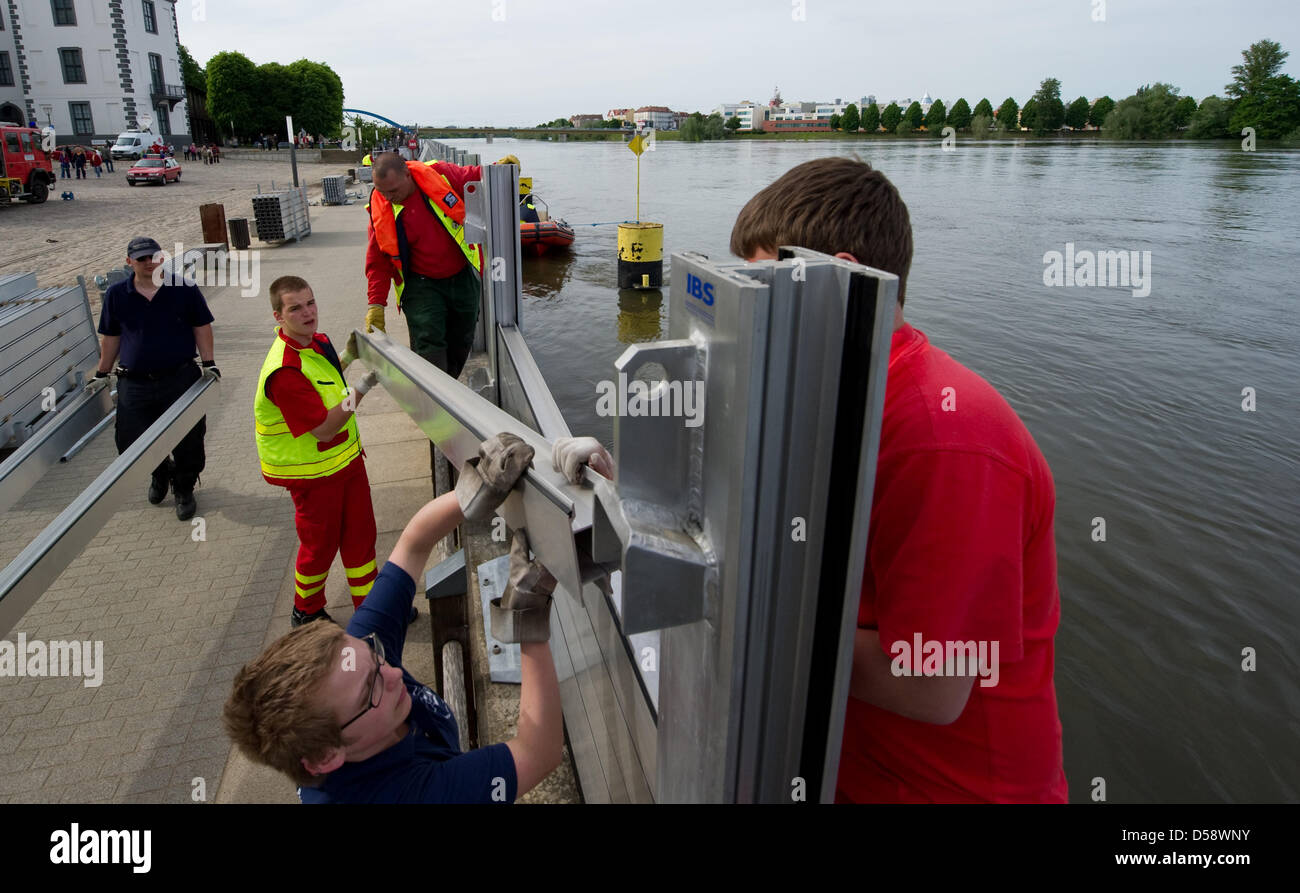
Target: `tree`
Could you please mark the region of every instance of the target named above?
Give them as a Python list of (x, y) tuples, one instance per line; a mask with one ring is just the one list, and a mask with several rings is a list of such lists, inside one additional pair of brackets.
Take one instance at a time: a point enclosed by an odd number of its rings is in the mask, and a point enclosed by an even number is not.
[(1031, 97), (1024, 105), (1021, 109), (1019, 115), (1019, 127), (1028, 129), (1032, 129), (1036, 131), (1038, 114), (1038, 102), (1035, 98)]
[(924, 114), (921, 108), (919, 101), (914, 101), (907, 109), (903, 116), (913, 130), (920, 128), (924, 122)]
[(733, 115), (727, 119), (726, 126), (733, 134), (741, 128), (742, 124), (738, 116)]
[(992, 117), (981, 114), (973, 117), (970, 126), (970, 130), (973, 135), (986, 136), (993, 122)]
[(301, 58), (285, 68), (292, 93), (291, 105), (283, 110), (282, 114), (292, 114), (295, 126), (311, 134), (335, 134), (338, 121), (342, 120), (343, 92), (341, 81), (331, 68), (324, 64)]
[(704, 138), (708, 140), (723, 140), (729, 135), (724, 122), (720, 113), (716, 112), (712, 112), (704, 121)]
[(1181, 128), (1187, 126), (1197, 110), (1198, 106), (1195, 100), (1189, 96), (1183, 96), (1176, 104), (1174, 110), (1174, 124), (1175, 128)]
[(1239, 99), (1260, 91), (1263, 87), (1265, 81), (1278, 75), (1289, 53), (1283, 50), (1279, 43), (1265, 39), (1253, 44), (1246, 50), (1242, 51), (1243, 62), (1232, 67), (1233, 81), (1224, 87), (1228, 97)]
[(891, 102), (884, 110), (881, 114), (881, 119), (880, 123), (886, 132), (895, 132), (903, 116), (902, 111), (896, 102)]
[(1107, 134), (1121, 139), (1157, 139), (1167, 137), (1174, 129), (1174, 110), (1179, 100), (1177, 87), (1162, 82), (1140, 87), (1137, 93), (1120, 101), (1107, 118)]
[(942, 129), (947, 120), (947, 113), (946, 108), (941, 100), (935, 100), (925, 118), (925, 125), (928, 130), (935, 133), (939, 133)]
[(1039, 134), (1058, 131), (1065, 122), (1065, 108), (1060, 96), (1060, 81), (1054, 78), (1045, 78), (1033, 98), (1036, 103), (1033, 124), (1025, 123)]
[(840, 115), (836, 113), (832, 113), (829, 120), (829, 123), (832, 130), (839, 130), (842, 124), (842, 120)]
[(1233, 135), (1229, 128), (1231, 112), (1231, 104), (1212, 94), (1204, 99), (1189, 124), (1188, 137), (1195, 139), (1215, 139)]
[(881, 121), (881, 113), (878, 105), (873, 102), (867, 106), (862, 115), (862, 120), (860, 126), (861, 130), (871, 133), (875, 133), (879, 129)]
[(1073, 130), (1083, 129), (1087, 124), (1090, 110), (1088, 100), (1081, 96), (1070, 104), (1065, 113), (1064, 123)]
[(911, 134), (913, 129), (909, 121), (905, 118), (902, 118), (898, 124), (894, 132), (900, 136), (906, 136)]
[(681, 141), (698, 142), (704, 140), (703, 116), (698, 113), (693, 113), (682, 122), (679, 132), (679, 137)]
[(253, 132), (257, 123), (254, 119), (254, 99), (257, 89), (257, 69), (249, 59), (239, 52), (229, 51), (215, 54), (207, 63), (207, 104), (209, 113), (218, 127), (223, 131), (233, 126), (236, 134)]
[(1019, 112), (1019, 105), (1013, 98), (1009, 97), (1001, 104), (996, 114), (998, 131), (1014, 130), (1019, 130), (1018, 118)]
[(994, 111), (991, 104), (987, 98), (982, 98), (973, 110), (973, 116), (984, 116), (992, 120), (995, 116)]
[(1093, 126), (1098, 128), (1102, 128), (1108, 116), (1115, 107), (1116, 103), (1108, 95), (1100, 98), (1093, 104), (1088, 119), (1088, 123)]
[(947, 123), (951, 126), (958, 130), (962, 130), (967, 129), (970, 125), (973, 117), (970, 107), (964, 98), (959, 98), (947, 116)]
[(184, 45), (179, 45), (179, 57), (184, 87), (196, 89), (200, 91), (206, 91), (206, 74), (192, 57)]
[(1285, 74), (1265, 79), (1254, 90), (1237, 101), (1232, 110), (1230, 120), (1230, 130), (1238, 135), (1246, 127), (1253, 127), (1260, 139), (1276, 139), (1286, 136), (1300, 124), (1300, 83)]
[(856, 104), (850, 103), (846, 108), (841, 119), (841, 124), (845, 132), (856, 133), (861, 125), (861, 118), (859, 110)]

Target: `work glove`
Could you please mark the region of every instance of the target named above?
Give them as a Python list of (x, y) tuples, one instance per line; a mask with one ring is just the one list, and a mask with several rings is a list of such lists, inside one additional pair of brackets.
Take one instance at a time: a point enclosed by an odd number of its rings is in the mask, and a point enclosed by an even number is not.
[(215, 365), (215, 361), (203, 361), (201, 364), (203, 377), (217, 381), (221, 381), (221, 374), (219, 368)]
[(358, 395), (363, 396), (377, 385), (379, 380), (376, 372), (372, 370), (360, 379), (352, 388)]
[(461, 468), (455, 491), (459, 504), (466, 519), (472, 521), (486, 520), (503, 503), (518, 480), (531, 464), (535, 450), (516, 435), (504, 431), (480, 443), (479, 456), (467, 460)]
[(385, 323), (384, 306), (381, 304), (370, 304), (366, 313), (364, 324), (366, 328), (366, 332), (370, 333), (376, 330), (386, 333)]
[(591, 437), (566, 438), (562, 437), (555, 441), (552, 448), (553, 469), (563, 474), (570, 483), (575, 485), (581, 482), (581, 470), (583, 465), (589, 465), (593, 470), (609, 479), (613, 480), (615, 464), (612, 458), (599, 441)]
[(108, 385), (110, 381), (110, 373), (101, 372), (97, 370), (92, 378), (84, 385), (84, 391), (88, 394), (93, 394), (97, 392)]
[(526, 531), (516, 530), (513, 536), (510, 552), (509, 580), (504, 595), (490, 601), (491, 635), (498, 641), (504, 643), (521, 643), (548, 642), (550, 637), (549, 619), (556, 580), (540, 562), (529, 559), (529, 547)]
[(495, 164), (511, 164), (522, 167), (522, 165), (519, 159), (513, 154), (508, 154), (494, 163)]
[(349, 336), (343, 353), (339, 355), (340, 364), (343, 370), (346, 370), (350, 364), (358, 358), (359, 354), (357, 343), (355, 330)]

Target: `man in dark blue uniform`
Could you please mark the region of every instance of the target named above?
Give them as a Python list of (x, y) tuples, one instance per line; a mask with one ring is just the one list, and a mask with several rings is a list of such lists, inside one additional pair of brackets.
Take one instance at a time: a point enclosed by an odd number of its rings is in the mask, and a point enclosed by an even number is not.
[[(161, 262), (161, 248), (153, 238), (137, 237), (128, 244), (128, 263), (135, 275), (110, 287), (104, 297), (98, 331), (103, 336), (99, 366), (89, 388), (103, 387), (119, 359), (115, 443), (121, 454), (202, 376), (221, 378), (213, 358), (212, 315), (198, 286), (187, 283), (155, 282), (155, 273)], [(175, 490), (177, 518), (190, 520), (198, 508), (192, 492), (205, 465), (204, 438), (207, 423), (204, 417), (186, 435), (168, 458), (153, 471), (147, 499), (156, 506), (165, 499), (169, 485)], [(197, 351), (203, 368), (193, 362)]]

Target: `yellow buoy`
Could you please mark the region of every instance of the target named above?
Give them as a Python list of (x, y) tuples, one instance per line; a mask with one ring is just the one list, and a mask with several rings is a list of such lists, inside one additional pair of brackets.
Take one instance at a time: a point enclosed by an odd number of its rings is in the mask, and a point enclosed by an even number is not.
[(619, 289), (634, 288), (660, 288), (663, 283), (663, 224), (643, 222), (618, 224), (618, 285)]

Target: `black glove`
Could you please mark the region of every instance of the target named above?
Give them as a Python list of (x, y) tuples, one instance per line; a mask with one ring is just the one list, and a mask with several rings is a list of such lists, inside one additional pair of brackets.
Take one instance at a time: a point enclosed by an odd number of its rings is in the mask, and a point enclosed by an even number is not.
[(204, 378), (209, 378), (220, 381), (221, 377), (220, 371), (213, 360), (201, 361), (202, 370)]

